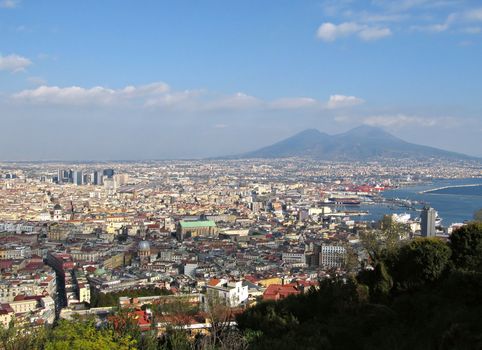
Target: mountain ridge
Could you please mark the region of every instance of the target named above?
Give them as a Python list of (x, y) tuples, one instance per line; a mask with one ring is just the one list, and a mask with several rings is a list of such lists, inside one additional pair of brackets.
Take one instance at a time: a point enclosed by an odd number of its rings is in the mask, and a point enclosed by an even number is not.
[(386, 159), (428, 159), (437, 158), (451, 160), (482, 160), (482, 159), (464, 154), (440, 149), (433, 147), (415, 144), (403, 140), (380, 128), (365, 125), (361, 125), (345, 132), (332, 135), (321, 132), (317, 129), (310, 128), (297, 133), (292, 136), (256, 150), (236, 155), (221, 157), (221, 159), (274, 158), (303, 157), (324, 160), (335, 160), (352, 161)]

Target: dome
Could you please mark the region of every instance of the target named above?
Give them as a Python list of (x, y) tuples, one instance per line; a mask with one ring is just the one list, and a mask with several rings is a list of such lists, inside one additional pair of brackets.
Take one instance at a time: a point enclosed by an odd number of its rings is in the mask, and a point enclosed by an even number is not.
[(140, 241), (138, 245), (138, 250), (142, 250), (147, 251), (145, 250), (150, 250), (150, 245), (148, 241), (142, 240), (144, 241)]
[(62, 207), (58, 204), (56, 204), (53, 209), (56, 210), (62, 210)]

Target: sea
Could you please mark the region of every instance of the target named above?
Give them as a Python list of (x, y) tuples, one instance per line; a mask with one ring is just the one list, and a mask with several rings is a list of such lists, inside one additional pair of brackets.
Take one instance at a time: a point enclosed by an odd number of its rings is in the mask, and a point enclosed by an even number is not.
[[(383, 197), (390, 199), (398, 198), (425, 203), (435, 209), (442, 220), (442, 226), (449, 226), (454, 223), (461, 223), (473, 219), (474, 212), (482, 208), (482, 178), (471, 178), (467, 179), (437, 179), (427, 183), (419, 184), (412, 186), (408, 186), (382, 192)], [(377, 221), (386, 214), (397, 213), (410, 213), (412, 219), (420, 216), (420, 210), (423, 205), (416, 206), (417, 210), (413, 210), (384, 203), (385, 204), (363, 204), (356, 208), (369, 214), (358, 217), (354, 220), (373, 221)], [(476, 186), (458, 187), (464, 185), (474, 185)]]

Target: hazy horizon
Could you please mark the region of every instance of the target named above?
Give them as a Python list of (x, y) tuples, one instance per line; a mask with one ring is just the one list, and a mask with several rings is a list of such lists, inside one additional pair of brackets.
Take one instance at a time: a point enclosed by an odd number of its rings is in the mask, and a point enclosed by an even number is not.
[(417, 0), (337, 1), (248, 1), (232, 3), (216, 0), (204, 2), (128, 1), (84, 1), (80, 2), (17, 0), (0, 0), (0, 160), (9, 161), (55, 160), (60, 161), (90, 160), (94, 161), (127, 160), (196, 159), (243, 153), (272, 144), (306, 129), (314, 128), (330, 134), (340, 133), (361, 125), (377, 126), (406, 141), (482, 158), (482, 5), (476, 1)]
[[(132, 162), (155, 161), (169, 161), (204, 160), (215, 160), (220, 158), (243, 154), (272, 145), (280, 141), (284, 141), (285, 139), (289, 138), (309, 129), (303, 129), (291, 134), (284, 138), (274, 141), (270, 144), (265, 144), (261, 145), (256, 149), (250, 149), (239, 152), (235, 154), (224, 153), (213, 155), (194, 157), (182, 157), (148, 158), (133, 158), (129, 159), (127, 158), (121, 159), (123, 158), (87, 159), (89, 158), (84, 159), (80, 158), (76, 159), (71, 159), (67, 158), (61, 159), (1, 159), (0, 162), (15, 163), (15, 162), (26, 163), (32, 162), (49, 163), (57, 163), (55, 162), (64, 163), (87, 163)], [(340, 134), (354, 129), (357, 127), (348, 129), (336, 134)], [(319, 131), (324, 132), (315, 128), (311, 128)], [(427, 147), (431, 145), (423, 145)], [(337, 135), (333, 133), (332, 135)]]

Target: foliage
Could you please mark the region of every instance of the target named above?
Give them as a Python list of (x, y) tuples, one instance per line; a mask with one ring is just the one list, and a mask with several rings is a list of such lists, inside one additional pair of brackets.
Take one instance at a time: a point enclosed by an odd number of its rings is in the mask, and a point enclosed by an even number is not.
[(482, 208), (478, 210), (474, 213), (474, 221), (481, 222), (482, 222)]
[(33, 350), (42, 349), (43, 344), (45, 341), (46, 331), (43, 327), (26, 329), (20, 326), (16, 325), (13, 320), (5, 329), (0, 323), (0, 348), (4, 350)]
[(452, 249), (452, 259), (456, 268), (467, 270), (476, 270), (482, 273), (482, 222), (475, 222), (461, 227), (453, 232), (450, 238), (450, 246)]
[[(381, 245), (373, 269), (361, 271), (356, 277), (337, 276), (319, 281), (319, 287), (309, 289), (306, 293), (281, 300), (261, 302), (237, 316), (238, 329), (231, 328), (228, 323), (232, 316), (230, 309), (215, 299), (209, 301), (206, 316), (215, 324), (211, 335), (191, 336), (180, 328), (181, 323), (172, 325), (159, 339), (154, 329), (141, 333), (137, 324), (130, 316), (129, 310), (121, 310), (117, 315), (118, 322), (102, 328), (97, 327), (93, 319), (68, 321), (62, 320), (54, 327), (29, 329), (16, 326), (13, 322), (7, 329), (0, 328), (0, 348), (5, 350), (110, 349), (180, 350), (185, 349), (213, 350), (278, 349), (443, 349), (482, 349), (482, 273), (480, 269), (482, 224), (468, 225), (454, 232), (448, 243), (432, 238), (420, 238), (395, 246)], [(167, 303), (150, 305), (154, 320), (165, 312), (187, 314), (194, 311), (184, 305)]]
[(122, 336), (116, 335), (111, 329), (106, 329), (96, 330), (95, 321), (91, 319), (81, 322), (61, 320), (55, 328), (50, 332), (45, 346), (45, 350), (61, 350), (65, 349), (84, 350), (93, 349), (91, 350), (112, 349), (133, 349), (136, 343), (128, 336)]
[(98, 307), (117, 306), (119, 298), (127, 296), (132, 297), (142, 297), (149, 296), (166, 295), (170, 295), (173, 293), (171, 291), (163, 288), (153, 287), (148, 287), (146, 288), (135, 289), (129, 290), (125, 290), (117, 292), (105, 293), (100, 293), (95, 289), (91, 289), (91, 307)]
[(401, 247), (398, 253), (397, 260), (392, 272), (394, 277), (397, 282), (397, 286), (402, 289), (422, 285), (427, 282), (433, 282), (438, 280), (447, 267), (451, 254), (449, 246), (439, 239), (433, 238), (420, 238), (412, 241), (408, 244)]
[(6, 350), (58, 350), (71, 349), (78, 350), (131, 349), (135, 348), (136, 342), (128, 335), (116, 335), (111, 329), (97, 329), (94, 319), (81, 320), (77, 318), (71, 321), (65, 320), (60, 320), (55, 327), (47, 327), (41, 326), (34, 328), (26, 326), (18, 326), (13, 323), (6, 329), (0, 327), (0, 348)]
[(379, 221), (376, 229), (368, 230), (360, 233), (361, 240), (371, 259), (375, 264), (381, 260), (386, 254), (390, 254), (397, 250), (400, 245), (401, 240), (408, 238), (410, 233), (409, 228), (403, 224), (395, 222), (391, 216), (386, 215)]
[[(478, 270), (480, 263), (479, 245), (482, 226), (468, 225), (464, 230), (455, 232), (449, 243), (440, 240), (427, 238), (416, 239), (404, 244), (393, 246), (382, 244), (376, 247), (376, 260), (373, 269), (361, 271), (355, 279), (337, 277), (320, 281), (319, 288), (298, 296), (294, 296), (275, 302), (271, 301), (259, 303), (237, 317), (238, 324), (250, 343), (250, 349), (453, 349), (482, 349), (482, 324), (479, 319), (482, 314), (482, 273)], [(453, 264), (460, 269), (452, 269)]]

